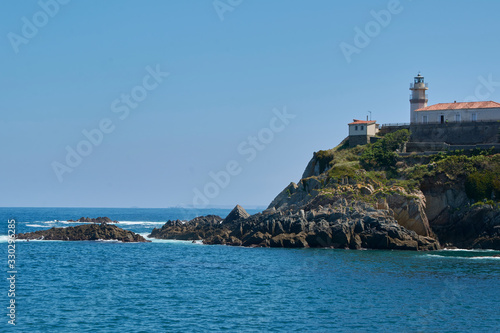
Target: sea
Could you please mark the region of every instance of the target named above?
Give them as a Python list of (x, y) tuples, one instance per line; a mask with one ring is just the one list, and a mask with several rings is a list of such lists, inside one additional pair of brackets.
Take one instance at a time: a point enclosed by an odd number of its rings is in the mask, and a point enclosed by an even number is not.
[(14, 225), (17, 233), (82, 224), (67, 221), (85, 217), (105, 216), (120, 221), (119, 226), (145, 236), (171, 219), (188, 220), (200, 215), (214, 214), (225, 218), (230, 209), (206, 209), (202, 210), (179, 208), (151, 209), (129, 208), (0, 208), (0, 257), (3, 262), (2, 282), (0, 286), (0, 332), (292, 332), (500, 332), (500, 251), (455, 249), (430, 252), (322, 249), (249, 248), (202, 244), (198, 242), (151, 239), (152, 243), (124, 243), (113, 241), (17, 241), (9, 248), (8, 229)]

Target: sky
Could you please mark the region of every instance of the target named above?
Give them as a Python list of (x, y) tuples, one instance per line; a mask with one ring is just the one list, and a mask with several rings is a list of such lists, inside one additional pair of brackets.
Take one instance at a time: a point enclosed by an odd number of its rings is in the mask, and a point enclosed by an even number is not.
[(3, 0), (0, 19), (0, 207), (170, 207), (181, 206), (214, 207), (225, 206), (264, 207), (291, 182), (298, 182), (313, 152), (333, 148), (347, 136), (348, 124), (354, 118), (365, 119), (369, 113), (379, 124), (409, 122), (409, 84), (420, 71), (429, 85), (429, 104), (470, 100), (500, 100), (500, 45), (498, 41), (500, 1), (411, 1), (249, 0), (133, 1)]

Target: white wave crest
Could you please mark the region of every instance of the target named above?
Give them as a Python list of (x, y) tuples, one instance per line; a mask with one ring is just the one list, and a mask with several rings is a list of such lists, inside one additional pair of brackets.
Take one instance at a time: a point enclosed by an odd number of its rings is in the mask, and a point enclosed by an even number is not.
[(155, 226), (157, 225), (161, 226), (165, 224), (167, 222), (160, 222), (142, 221), (118, 221), (120, 222), (115, 225), (151, 225)]
[(193, 241), (187, 240), (182, 240), (164, 239), (150, 238), (148, 237), (149, 233), (140, 233), (139, 235), (143, 236), (145, 239), (150, 241), (153, 243), (166, 243), (175, 244), (194, 245), (203, 245), (202, 241), (200, 240)]
[(8, 242), (9, 236), (7, 235), (0, 235), (0, 243), (4, 243)]
[(469, 260), (500, 260), (500, 256), (469, 256), (471, 257), (465, 256), (458, 256), (431, 254), (427, 254), (424, 256), (429, 257), (445, 259), (450, 259)]
[(491, 249), (469, 249), (451, 248), (446, 248), (439, 251), (461, 252), (500, 252), (500, 251)]

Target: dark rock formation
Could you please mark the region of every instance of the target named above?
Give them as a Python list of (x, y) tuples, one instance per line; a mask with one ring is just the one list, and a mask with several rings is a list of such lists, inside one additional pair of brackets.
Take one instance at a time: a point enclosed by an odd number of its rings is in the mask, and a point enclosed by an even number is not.
[(125, 230), (113, 225), (108, 225), (104, 223), (99, 225), (95, 224), (80, 225), (66, 228), (53, 228), (46, 230), (41, 230), (17, 235), (16, 238), (20, 239), (37, 240), (35, 239), (52, 240), (75, 241), (89, 240), (91, 241), (100, 240), (116, 240), (124, 242), (150, 242), (142, 236), (131, 231)]
[(68, 220), (68, 222), (72, 222), (99, 223), (119, 223), (119, 222), (115, 220), (111, 220), (110, 218), (106, 217), (88, 218), (90, 217), (82, 217), (77, 220)]
[(430, 226), (440, 241), (443, 246), (449, 247), (485, 249), (491, 249), (500, 250), (500, 210), (498, 204), (495, 206), (487, 204), (471, 205), (470, 199), (467, 197), (465, 189), (465, 178), (463, 177), (452, 179), (446, 174), (439, 174), (437, 177), (425, 179), (421, 186), (422, 190), (425, 195), (427, 204), (425, 211), (429, 221)]
[(479, 205), (481, 206), (466, 207), (456, 210), (446, 209), (440, 216), (440, 218), (433, 222), (432, 226), (439, 239), (444, 246), (452, 247), (478, 249), (491, 249), (500, 250), (500, 211), (494, 208), (490, 205)]
[(218, 216), (212, 215), (197, 217), (188, 222), (178, 220), (174, 221), (168, 220), (160, 229), (154, 228), (148, 237), (163, 239), (190, 240), (201, 240), (213, 236), (220, 227), (222, 219)]
[[(396, 220), (385, 211), (377, 210), (362, 202), (356, 202), (348, 206), (345, 199), (322, 199), (328, 202), (327, 206), (313, 204), (314, 208), (305, 209), (270, 210), (247, 217), (225, 220), (221, 223), (214, 223), (214, 217), (208, 217), (197, 218), (189, 222), (169, 221), (160, 229), (155, 229), (148, 237), (193, 240), (202, 239), (205, 244), (220, 244), (255, 247), (322, 247), (359, 249), (364, 248), (379, 249), (434, 250), (439, 248), (437, 241), (429, 237), (422, 236), (399, 225)], [(237, 206), (235, 210), (241, 211)]]
[(249, 218), (250, 214), (248, 214), (244, 208), (239, 205), (236, 205), (236, 206), (228, 215), (223, 221), (223, 223), (230, 223), (236, 220)]

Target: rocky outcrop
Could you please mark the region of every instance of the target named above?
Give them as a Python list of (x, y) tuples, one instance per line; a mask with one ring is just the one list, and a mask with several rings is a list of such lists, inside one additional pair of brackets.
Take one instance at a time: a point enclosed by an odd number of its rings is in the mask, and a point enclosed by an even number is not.
[(68, 220), (68, 222), (72, 222), (97, 223), (119, 223), (119, 222), (115, 220), (111, 220), (110, 218), (106, 217), (88, 218), (90, 217), (82, 217), (77, 220)]
[(425, 211), (429, 221), (434, 224), (439, 224), (446, 221), (442, 218), (448, 215), (447, 210), (454, 210), (469, 205), (470, 201), (466, 194), (465, 187), (465, 177), (460, 177), (457, 179), (450, 179), (445, 173), (437, 175), (439, 176), (430, 178), (432, 177), (425, 178), (421, 185), (421, 189), (426, 199), (426, 203)]
[(444, 246), (451, 246), (460, 248), (483, 249), (491, 249), (500, 250), (500, 210), (490, 205), (481, 205), (463, 208), (452, 212), (448, 210), (445, 212), (446, 220), (441, 216), (440, 224), (434, 224), (433, 228)]
[(53, 228), (46, 230), (41, 230), (17, 235), (16, 238), (20, 239), (35, 240), (51, 240), (74, 241), (116, 240), (126, 242), (150, 242), (142, 236), (131, 231), (125, 230), (116, 226), (103, 223), (104, 224), (92, 224), (82, 225), (65, 228)]
[[(351, 180), (349, 184), (342, 185), (341, 192), (345, 193), (358, 192), (362, 195), (367, 196), (375, 195), (378, 203), (373, 206), (379, 209), (384, 209), (389, 211), (394, 219), (401, 225), (406, 228), (413, 231), (422, 236), (434, 237), (425, 212), (426, 204), (426, 198), (421, 191), (415, 191), (409, 194), (402, 187), (392, 188), (390, 193), (376, 192), (372, 184), (358, 184)], [(314, 200), (321, 192), (322, 185), (321, 180), (315, 177), (300, 180), (299, 185), (292, 183), (287, 187), (273, 200), (268, 209), (272, 208), (280, 210), (292, 209), (306, 205)], [(342, 196), (351, 201), (352, 196), (341, 194), (338, 197)]]
[(193, 220), (187, 222), (178, 220), (173, 221), (171, 220), (167, 221), (161, 228), (154, 228), (148, 237), (162, 239), (189, 240), (201, 240), (214, 235), (217, 234), (221, 227), (222, 218), (214, 215), (195, 217)]
[[(324, 198), (317, 198), (316, 203), (298, 209), (270, 210), (244, 218), (235, 219), (221, 223), (202, 222), (193, 220), (185, 223), (180, 223), (169, 221), (160, 229), (153, 230), (149, 237), (182, 239), (189, 240), (203, 239), (204, 244), (219, 244), (255, 247), (322, 247), (359, 249), (363, 248), (378, 249), (433, 250), (440, 248), (438, 242), (430, 237), (425, 237), (403, 227), (386, 211), (377, 210), (362, 202), (354, 202), (349, 205), (345, 199), (332, 199)], [(321, 200), (326, 206), (318, 204)]]
[(467, 197), (465, 189), (465, 177), (451, 178), (443, 173), (436, 177), (424, 179), (421, 187), (426, 199), (427, 205), (425, 211), (429, 221), (430, 226), (439, 239), (443, 246), (463, 248), (494, 249), (500, 251), (500, 207), (487, 204), (471, 205), (471, 200)]
[(389, 208), (393, 211), (393, 217), (397, 220), (399, 224), (408, 229), (414, 231), (419, 235), (432, 237), (434, 235), (430, 227), (428, 219), (425, 212), (426, 204), (426, 199), (424, 195), (421, 191), (416, 191), (408, 195), (403, 188), (397, 188), (395, 192), (386, 196), (385, 199)]
[(321, 180), (316, 177), (310, 177), (305, 179), (301, 179), (298, 184), (293, 182), (288, 185), (271, 203), (268, 207), (268, 209), (272, 208), (279, 209), (287, 209), (300, 207), (306, 204), (318, 195), (320, 194), (320, 190), (322, 186)]
[(249, 217), (250, 215), (244, 208), (239, 205), (236, 205), (236, 206), (228, 215), (223, 221), (223, 223), (230, 223), (236, 220), (245, 219)]

